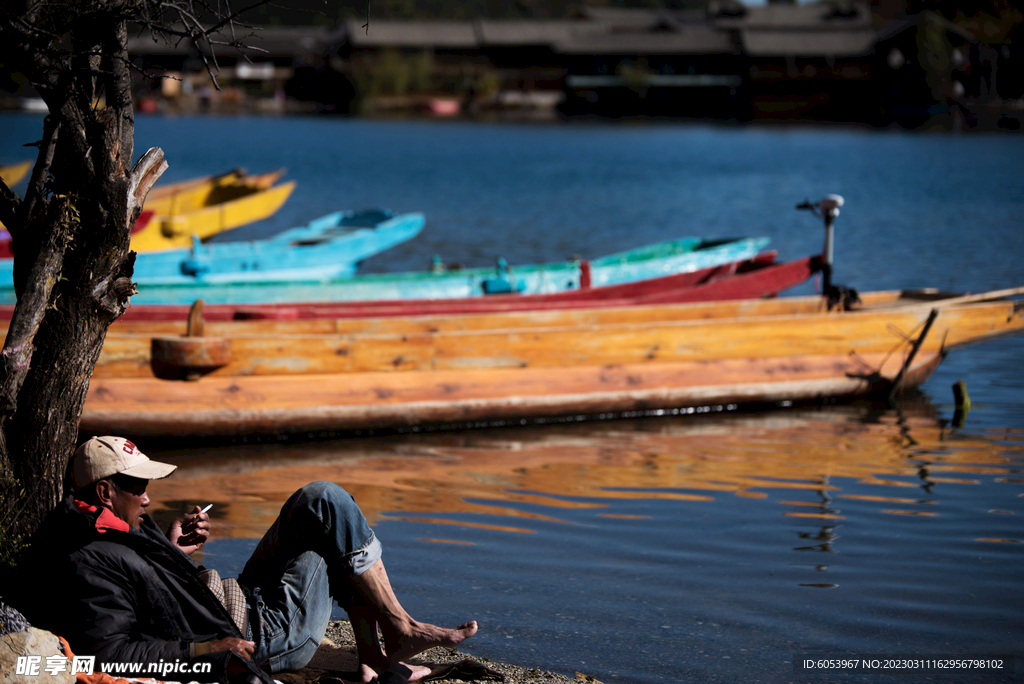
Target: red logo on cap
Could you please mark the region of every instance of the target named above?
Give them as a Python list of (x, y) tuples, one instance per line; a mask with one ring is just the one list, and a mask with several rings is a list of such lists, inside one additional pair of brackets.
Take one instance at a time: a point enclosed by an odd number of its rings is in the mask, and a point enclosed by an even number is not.
[(123, 446), (123, 450), (130, 455), (133, 455), (137, 448), (131, 441), (126, 440)]

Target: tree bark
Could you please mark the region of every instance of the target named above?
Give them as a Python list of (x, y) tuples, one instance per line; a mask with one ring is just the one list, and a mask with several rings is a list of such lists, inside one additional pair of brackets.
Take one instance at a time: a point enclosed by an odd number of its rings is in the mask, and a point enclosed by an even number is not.
[(0, 4), (0, 65), (27, 76), (49, 108), (34, 170), (24, 198), (19, 198), (0, 181), (0, 218), (10, 233), (15, 254), (14, 283), (18, 300), (0, 358), (0, 572), (15, 559), (19, 538), (32, 532), (62, 495), (64, 470), (77, 442), (77, 427), (92, 373), (109, 325), (123, 313), (128, 298), (133, 292), (134, 252), (129, 251), (130, 231), (150, 189), (166, 167), (161, 150), (151, 148), (132, 169), (134, 129), (126, 30), (130, 20), (158, 35), (194, 45), (213, 79), (216, 62), (213, 46), (248, 47), (234, 33), (236, 17), (271, 0), (253, 0), (236, 13), (228, 4), (212, 6), (202, 0), (7, 0)]
[(65, 468), (78, 440), (77, 427), (93, 370), (110, 324), (123, 313), (128, 298), (133, 292), (134, 252), (129, 251), (130, 229), (141, 210), (146, 194), (167, 166), (160, 149), (149, 150), (132, 169), (134, 122), (128, 66), (126, 22), (98, 14), (68, 27), (71, 44), (78, 47), (65, 70), (36, 84), (50, 111), (36, 166), (24, 200), (6, 198), (4, 216), (13, 219), (9, 227), (15, 252), (15, 282), (18, 299), (0, 360), (0, 465), (5, 475), (0, 482), (0, 521), (13, 538), (29, 534), (63, 495)]

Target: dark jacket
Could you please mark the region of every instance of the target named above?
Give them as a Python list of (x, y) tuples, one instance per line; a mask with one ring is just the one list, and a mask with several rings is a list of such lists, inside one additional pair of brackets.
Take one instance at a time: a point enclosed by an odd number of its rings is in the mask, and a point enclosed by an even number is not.
[(31, 547), (19, 564), (19, 585), (26, 590), (10, 600), (34, 624), (65, 637), (76, 655), (96, 655), (97, 672), (103, 662), (213, 662), (211, 674), (193, 673), (187, 677), (197, 680), (223, 680), (231, 654), (223, 652), (191, 657), (192, 645), (228, 637), (243, 638), (230, 615), (198, 576), (201, 567), (171, 543), (147, 514), (138, 530), (97, 529), (97, 519), (102, 511), (81, 511), (69, 495), (50, 515), (32, 538)]

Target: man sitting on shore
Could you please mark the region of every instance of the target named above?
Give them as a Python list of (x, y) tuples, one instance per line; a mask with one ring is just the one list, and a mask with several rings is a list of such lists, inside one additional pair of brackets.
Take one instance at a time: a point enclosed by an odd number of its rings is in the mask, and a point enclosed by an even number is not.
[[(64, 636), (76, 655), (96, 655), (97, 669), (101, 663), (211, 663), (211, 673), (180, 669), (195, 680), (268, 679), (262, 674), (296, 670), (308, 663), (325, 634), (335, 599), (349, 613), (356, 638), (361, 680), (368, 683), (385, 670), (414, 681), (428, 674), (430, 669), (401, 662), (435, 646), (455, 646), (478, 631), (474, 620), (451, 630), (416, 621), (404, 610), (393, 592), (381, 558), (381, 546), (351, 495), (332, 482), (314, 482), (293, 493), (237, 578), (247, 604), (238, 623), (202, 578), (203, 568), (190, 557), (210, 536), (209, 515), (198, 508), (173, 523), (165, 536), (146, 512), (148, 481), (168, 477), (177, 466), (151, 461), (131, 442), (121, 437), (96, 437), (77, 449), (70, 466), (74, 490), (44, 521), (20, 565), (20, 592), (8, 599), (34, 623)], [(381, 649), (378, 627), (385, 643)]]

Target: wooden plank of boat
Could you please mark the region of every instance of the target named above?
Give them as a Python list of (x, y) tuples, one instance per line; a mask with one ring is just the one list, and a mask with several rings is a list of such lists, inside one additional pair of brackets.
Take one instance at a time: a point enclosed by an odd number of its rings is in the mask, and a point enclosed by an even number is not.
[[(818, 295), (779, 298), (713, 301), (673, 305), (619, 306), (611, 305), (582, 310), (538, 310), (369, 318), (311, 318), (295, 320), (260, 320), (206, 321), (206, 330), (210, 335), (235, 336), (270, 334), (314, 335), (333, 334), (405, 334), (423, 332), (557, 328), (630, 324), (643, 324), (732, 319), (778, 318), (813, 314), (846, 315), (853, 312), (829, 311), (827, 301)], [(901, 291), (878, 291), (861, 293), (862, 304), (858, 310), (911, 309), (916, 307), (998, 300), (1019, 294), (1017, 290), (1006, 290), (963, 297), (931, 289)], [(185, 334), (186, 322), (174, 320), (135, 321), (119, 320), (110, 327), (110, 335), (132, 334), (145, 336)]]
[(132, 235), (131, 248), (138, 251), (187, 247), (191, 244), (193, 234), (203, 240), (215, 234), (264, 219), (274, 214), (284, 203), (295, 188), (295, 182), (291, 181), (269, 188), (247, 189), (245, 194), (183, 213), (165, 214), (158, 213), (151, 218), (145, 227)]
[[(79, 428), (88, 434), (128, 433), (141, 437), (227, 437), (264, 434), (304, 433), (362, 428), (460, 423), (718, 405), (800, 401), (814, 398), (867, 396), (884, 390), (901, 369), (900, 357), (876, 353), (855, 358), (845, 353), (820, 357), (803, 356), (762, 359), (557, 368), (501, 369), (404, 374), (382, 372), (346, 375), (263, 376), (206, 378), (194, 383), (156, 381), (134, 378), (95, 378), (90, 387)], [(905, 388), (917, 387), (931, 375), (943, 356), (937, 352), (920, 353), (905, 378)]]
[[(230, 339), (231, 361), (210, 372), (210, 376), (345, 374), (372, 372), (422, 372), (516, 368), (549, 368), (654, 363), (700, 362), (807, 355), (897, 353), (920, 334), (933, 309), (940, 311), (919, 351), (934, 352), (1024, 329), (1024, 315), (1019, 304), (1006, 300), (943, 305), (941, 300), (849, 312), (764, 314), (726, 318), (700, 317), (688, 305), (414, 318), (212, 322), (205, 325), (210, 340)], [(93, 377), (177, 377), (156, 366), (152, 338), (159, 338), (168, 345), (194, 343), (185, 338), (166, 335), (167, 323), (133, 323), (124, 328), (111, 327)]]
[[(788, 305), (783, 299), (653, 307), (396, 319), (341, 319), (333, 324), (376, 330), (372, 333), (307, 334), (332, 324), (330, 320), (209, 322), (206, 335), (235, 330), (255, 334), (205, 338), (217, 344), (229, 339), (229, 352), (221, 367), (195, 382), (159, 381), (145, 365), (149, 336), (137, 334), (110, 334), (91, 386), (81, 426), (84, 431), (187, 436), (262, 434), (506, 419), (725, 404), (756, 403), (864, 396), (924, 383), (950, 348), (1024, 330), (1022, 304), (993, 297), (1024, 294), (1024, 287), (1006, 291), (954, 297), (923, 291), (917, 298), (900, 293), (866, 293), (863, 311), (815, 313), (809, 297)], [(714, 317), (716, 306), (758, 312), (755, 316)], [(266, 329), (286, 328), (298, 323), (304, 334), (268, 335)], [(445, 331), (431, 324), (448, 321)]]

